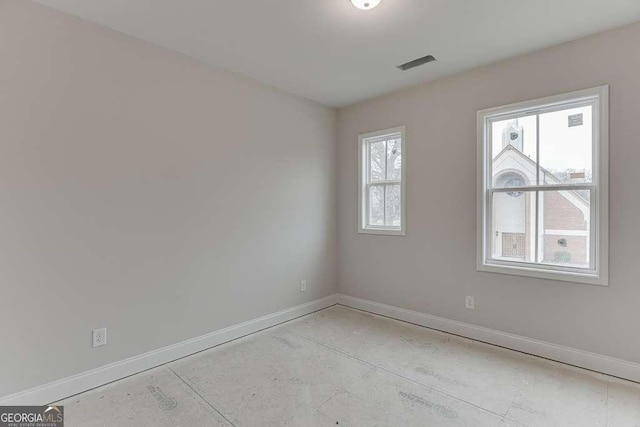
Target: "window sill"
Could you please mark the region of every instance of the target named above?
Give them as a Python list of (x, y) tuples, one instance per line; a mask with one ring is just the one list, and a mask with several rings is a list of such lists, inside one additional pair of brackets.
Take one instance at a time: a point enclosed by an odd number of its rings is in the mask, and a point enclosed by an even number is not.
[(360, 234), (372, 234), (377, 235), (398, 236), (406, 236), (406, 231), (402, 229), (382, 228), (362, 228), (358, 230)]
[(557, 281), (561, 281), (601, 286), (608, 286), (608, 278), (604, 275), (591, 272), (582, 273), (569, 271), (542, 269), (519, 266), (504, 265), (486, 263), (477, 265), (477, 271), (491, 273), (503, 274)]

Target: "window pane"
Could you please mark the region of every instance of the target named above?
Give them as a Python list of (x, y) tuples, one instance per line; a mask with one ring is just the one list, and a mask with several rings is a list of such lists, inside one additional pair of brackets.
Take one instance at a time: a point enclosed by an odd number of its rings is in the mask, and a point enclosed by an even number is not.
[(534, 262), (535, 258), (535, 192), (516, 192), (512, 193), (493, 193), (493, 199), (492, 222), (490, 235), (488, 237), (491, 241), (491, 251), (493, 259)]
[(493, 185), (498, 188), (511, 187), (526, 185), (535, 185), (536, 179), (536, 146), (537, 142), (536, 129), (536, 116), (532, 115), (513, 119), (491, 122), (491, 140)]
[(378, 226), (383, 226), (385, 221), (384, 216), (385, 216), (384, 205), (384, 186), (370, 186), (369, 209), (369, 225)]
[(401, 189), (400, 185), (387, 185), (385, 188), (385, 225), (388, 226), (401, 227)]
[(539, 261), (545, 264), (549, 264), (583, 268), (590, 268), (590, 191), (550, 191), (540, 192), (539, 217), (540, 248)]
[(373, 182), (377, 182), (385, 180), (386, 162), (386, 144), (385, 140), (380, 142), (374, 142), (369, 144), (370, 148), (370, 180)]
[[(530, 184), (527, 178), (524, 174), (520, 172), (512, 171), (507, 170), (500, 173), (495, 177), (494, 188), (504, 188), (521, 187)], [(511, 195), (517, 195), (519, 192), (508, 193)]]
[(566, 109), (548, 113), (540, 114), (540, 178), (542, 184), (569, 183), (579, 183), (592, 182), (592, 153), (593, 135), (592, 106), (585, 107)]
[(387, 181), (397, 181), (401, 180), (402, 155), (401, 148), (401, 139), (392, 139), (387, 142)]

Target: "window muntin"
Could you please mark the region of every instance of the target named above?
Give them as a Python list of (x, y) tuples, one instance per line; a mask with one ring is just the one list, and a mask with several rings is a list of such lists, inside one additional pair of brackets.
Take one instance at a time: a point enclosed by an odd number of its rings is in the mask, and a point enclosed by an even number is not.
[(359, 136), (360, 189), (359, 206), (359, 232), (364, 233), (405, 235), (405, 187), (404, 128), (401, 127)]
[(480, 180), (479, 187), (479, 253), (478, 266), (479, 270), (599, 284), (607, 284), (607, 206), (608, 104), (607, 86), (564, 95), (481, 111), (478, 115)]

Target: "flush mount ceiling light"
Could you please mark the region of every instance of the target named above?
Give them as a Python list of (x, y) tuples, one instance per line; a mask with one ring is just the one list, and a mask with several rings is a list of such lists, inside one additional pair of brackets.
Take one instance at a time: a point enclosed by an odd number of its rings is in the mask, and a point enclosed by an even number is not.
[(380, 4), (382, 0), (351, 0), (351, 2), (356, 8), (364, 10), (369, 10), (374, 8)]

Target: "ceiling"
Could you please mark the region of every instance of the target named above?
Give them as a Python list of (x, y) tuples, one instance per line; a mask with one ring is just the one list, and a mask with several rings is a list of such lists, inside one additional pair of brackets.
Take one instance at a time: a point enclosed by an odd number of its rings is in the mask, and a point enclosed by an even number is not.
[[(43, 4), (177, 51), (215, 66), (224, 68), (333, 107), (340, 107), (405, 87), (433, 80), (468, 69), (564, 42), (640, 20), (640, 0), (385, 0), (374, 10), (364, 11), (354, 8), (348, 0), (35, 0)], [(439, 61), (408, 71), (398, 71), (397, 65), (428, 54), (434, 55)]]

